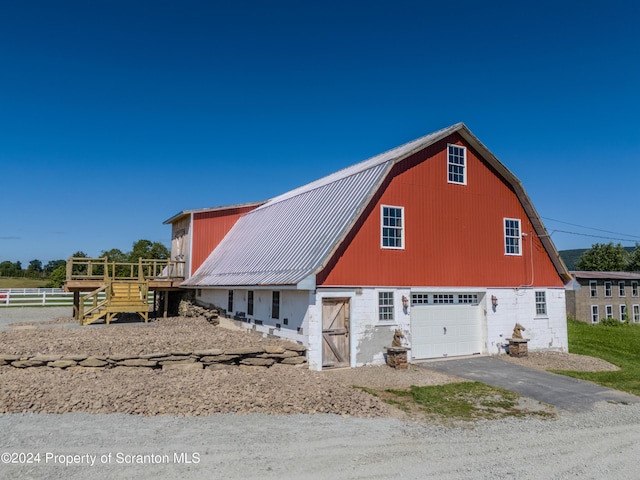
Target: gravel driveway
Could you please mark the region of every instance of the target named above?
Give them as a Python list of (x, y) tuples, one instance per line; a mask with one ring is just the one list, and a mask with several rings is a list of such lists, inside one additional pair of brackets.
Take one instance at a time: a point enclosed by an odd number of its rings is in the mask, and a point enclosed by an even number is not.
[[(380, 367), (317, 372), (291, 367), (252, 372), (202, 372), (187, 375), (154, 371), (143, 374), (125, 369), (71, 372), (37, 368), (18, 371), (12, 367), (0, 367), (0, 408), (9, 413), (0, 416), (0, 478), (141, 478), (243, 478), (388, 478), (495, 479), (633, 478), (640, 447), (640, 405), (599, 404), (585, 413), (560, 412), (556, 419), (503, 419), (456, 426), (429, 425), (393, 418), (393, 409), (376, 398), (348, 387), (354, 383), (378, 388), (449, 382), (456, 379), (417, 368), (401, 371)], [(64, 319), (41, 328), (25, 324), (0, 332), (2, 349), (48, 351), (81, 347), (93, 351), (156, 348), (200, 341), (236, 342), (239, 337), (248, 342), (279, 341), (223, 330), (218, 327), (172, 319), (151, 324), (69, 329), (56, 328)], [(565, 354), (552, 357), (531, 356), (531, 362), (548, 367), (551, 361), (598, 368), (592, 359)], [(75, 412), (57, 414), (35, 412)]]
[(369, 479), (377, 478), (438, 479), (592, 479), (637, 478), (637, 459), (640, 452), (640, 407), (599, 403), (590, 413), (564, 414), (555, 420), (513, 419), (481, 422), (471, 425), (452, 427), (407, 423), (392, 419), (359, 419), (328, 415), (269, 416), (265, 415), (220, 415), (181, 419), (171, 416), (144, 417), (140, 416), (75, 414), (53, 415), (0, 415), (0, 452), (40, 453), (40, 463), (21, 465), (0, 465), (0, 478), (95, 479), (221, 478), (226, 479)]

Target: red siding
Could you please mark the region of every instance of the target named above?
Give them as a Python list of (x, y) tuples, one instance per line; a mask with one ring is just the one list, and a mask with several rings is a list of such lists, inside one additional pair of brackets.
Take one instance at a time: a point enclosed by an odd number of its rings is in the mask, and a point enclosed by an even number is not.
[(242, 216), (258, 207), (254, 205), (244, 207), (206, 212), (198, 213), (194, 213), (192, 246), (193, 250), (191, 258), (191, 274), (193, 274), (220, 242), (241, 216)]
[[(329, 286), (453, 286), (486, 287), (523, 286), (531, 283), (535, 286), (564, 286), (562, 281), (535, 232), (513, 189), (456, 134), (408, 158), (396, 166), (387, 180), (343, 245), (317, 279), (318, 285)], [(404, 206), (405, 224), (405, 250), (381, 249), (380, 216), (380, 205)], [(467, 146), (467, 185), (449, 184), (447, 180), (447, 142)], [(521, 219), (521, 231), (529, 235), (521, 241), (522, 256), (508, 256), (504, 254), (504, 217)]]

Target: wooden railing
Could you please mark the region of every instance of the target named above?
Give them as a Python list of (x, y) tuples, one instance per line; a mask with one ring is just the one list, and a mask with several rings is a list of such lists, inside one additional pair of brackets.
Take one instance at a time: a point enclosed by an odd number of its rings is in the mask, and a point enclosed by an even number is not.
[[(78, 318), (80, 319), (80, 323), (83, 324), (85, 317), (89, 316), (98, 311), (109, 303), (110, 297), (108, 290), (108, 285), (105, 285), (81, 298), (79, 306)], [(106, 298), (100, 302), (98, 297), (100, 293), (103, 293), (106, 292)], [(85, 309), (85, 303), (87, 303), (90, 302), (92, 305)]]
[(99, 280), (106, 283), (109, 279), (130, 280), (158, 280), (177, 281), (185, 278), (185, 262), (166, 259), (139, 259), (138, 263), (122, 262), (109, 262), (107, 258), (70, 257), (67, 262), (66, 281), (79, 280)]

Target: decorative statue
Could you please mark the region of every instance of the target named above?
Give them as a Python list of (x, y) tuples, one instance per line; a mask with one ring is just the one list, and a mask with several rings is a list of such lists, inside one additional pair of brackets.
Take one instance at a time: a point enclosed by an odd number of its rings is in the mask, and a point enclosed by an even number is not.
[(404, 335), (400, 329), (396, 329), (394, 333), (393, 340), (391, 346), (395, 348), (399, 348), (403, 347), (403, 343), (402, 340), (404, 339)]
[(518, 323), (516, 323), (512, 334), (512, 338), (517, 339), (522, 339), (523, 337), (521, 332), (527, 330), (523, 326)]

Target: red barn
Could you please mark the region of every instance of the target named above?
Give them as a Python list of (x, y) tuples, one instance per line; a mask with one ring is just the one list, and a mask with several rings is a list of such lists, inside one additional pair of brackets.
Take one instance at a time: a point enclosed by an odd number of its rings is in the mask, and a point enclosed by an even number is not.
[(564, 286), (571, 278), (519, 180), (461, 123), (433, 133), (260, 204), (185, 212), (165, 222), (173, 224), (174, 234), (191, 229), (191, 275), (182, 286), (196, 289), (196, 299), (214, 304), (259, 331), (299, 341), (307, 346), (311, 368), (382, 363), (395, 331), (402, 330), (411, 360), (473, 354), (499, 354), (517, 322), (525, 327), (530, 350), (550, 349), (567, 350), (565, 295)]

